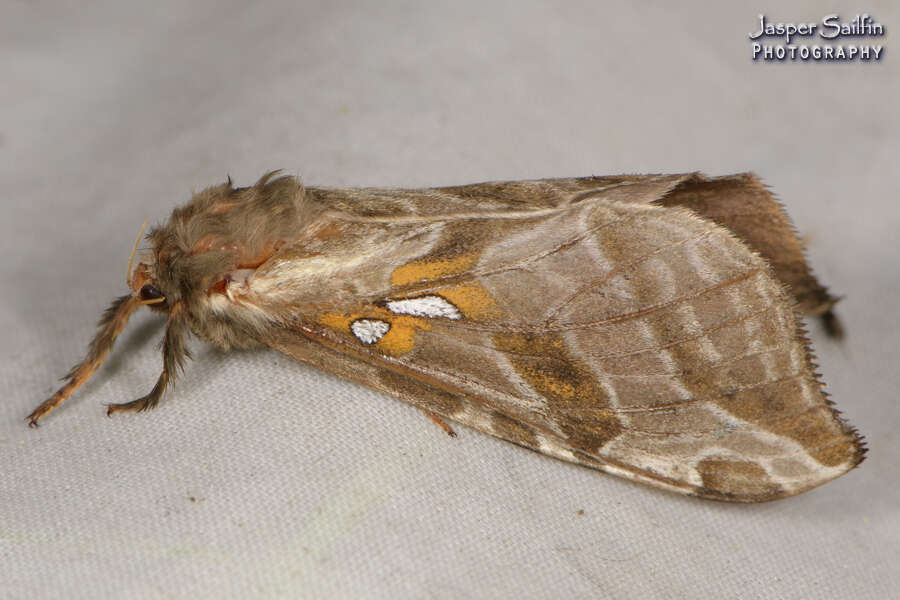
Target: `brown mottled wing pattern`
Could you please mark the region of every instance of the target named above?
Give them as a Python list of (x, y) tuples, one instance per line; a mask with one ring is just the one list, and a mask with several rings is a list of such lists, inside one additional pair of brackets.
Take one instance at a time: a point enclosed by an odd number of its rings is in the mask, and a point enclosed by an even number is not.
[[(694, 174), (513, 182), (427, 190), (309, 190), (332, 209), (303, 237), (259, 269), (249, 285), (255, 303), (274, 301), (305, 307), (299, 314), (280, 315), (286, 325), (267, 343), (289, 354), (462, 423), (556, 457), (671, 490), (722, 500), (761, 501), (792, 495), (828, 481), (858, 464), (864, 451), (857, 435), (838, 418), (814, 373), (806, 340), (794, 312), (795, 302), (772, 267), (728, 229), (681, 206), (660, 205), (706, 180)], [(396, 309), (400, 300), (422, 301), (431, 298), (458, 311), (444, 315)]]

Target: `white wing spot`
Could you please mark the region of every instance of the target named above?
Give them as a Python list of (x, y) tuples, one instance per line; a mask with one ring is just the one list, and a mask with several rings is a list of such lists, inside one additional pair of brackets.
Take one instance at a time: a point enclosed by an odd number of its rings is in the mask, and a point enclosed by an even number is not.
[(424, 317), (441, 317), (456, 320), (462, 318), (459, 310), (451, 303), (443, 297), (435, 295), (429, 295), (415, 298), (396, 300), (391, 300), (386, 303), (386, 307), (392, 312), (396, 314), (403, 314)]
[(350, 327), (353, 334), (364, 344), (373, 344), (382, 338), (390, 330), (390, 324), (386, 321), (370, 319), (358, 319), (352, 323)]

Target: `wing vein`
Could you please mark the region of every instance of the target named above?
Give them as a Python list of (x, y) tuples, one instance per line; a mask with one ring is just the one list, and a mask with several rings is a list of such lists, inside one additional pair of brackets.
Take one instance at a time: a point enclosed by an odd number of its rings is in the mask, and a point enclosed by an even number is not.
[(692, 293), (680, 296), (668, 301), (634, 311), (597, 320), (578, 323), (564, 323), (554, 326), (546, 326), (538, 328), (528, 328), (511, 326), (476, 326), (464, 322), (446, 323), (447, 327), (456, 327), (472, 331), (484, 331), (526, 333), (532, 334), (586, 329), (596, 326), (631, 320), (665, 309), (685, 301), (695, 299), (718, 289), (732, 285), (764, 272), (762, 268), (754, 268), (730, 279), (699, 289)]
[(688, 243), (701, 240), (711, 235), (714, 230), (710, 229), (699, 234), (687, 237), (681, 240), (664, 245), (647, 254), (638, 257), (633, 261), (626, 265), (618, 266), (612, 269), (601, 278), (594, 280), (583, 285), (570, 295), (566, 299), (550, 312), (545, 322), (549, 324), (554, 321), (559, 313), (587, 290), (596, 287), (601, 288), (617, 275), (636, 266), (650, 259), (663, 252)]

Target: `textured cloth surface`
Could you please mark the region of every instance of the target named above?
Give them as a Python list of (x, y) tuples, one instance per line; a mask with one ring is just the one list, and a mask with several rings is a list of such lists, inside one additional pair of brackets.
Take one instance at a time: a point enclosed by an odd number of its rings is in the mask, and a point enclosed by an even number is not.
[[(0, 354), (0, 598), (434, 597), (885, 598), (900, 589), (900, 407), (897, 403), (900, 277), (897, 241), (900, 75), (890, 34), (900, 21), (896, 3), (839, 3), (826, 9), (847, 19), (867, 9), (888, 28), (886, 57), (877, 64), (765, 64), (751, 62), (749, 37), (762, 11), (779, 21), (819, 21), (827, 13), (820, 3), (524, 3), (457, 1), (450, 3), (131, 3), (6, 3), (0, 23), (0, 182), (2, 186)], [(195, 359), (156, 411), (106, 419), (102, 407), (147, 393), (160, 370), (161, 321), (145, 312), (133, 318), (102, 371), (34, 431), (23, 418), (58, 387), (58, 379), (82, 355), (103, 307), (122, 292), (127, 256), (143, 218), (159, 221), (194, 191), (230, 176), (242, 186), (272, 168), (283, 168), (313, 185), (434, 186), (489, 180), (699, 170), (712, 175), (754, 170), (775, 190), (806, 240), (814, 269), (838, 296), (848, 335), (842, 344), (827, 339), (816, 322), (810, 332), (833, 400), (868, 438), (871, 456), (859, 469), (809, 494), (765, 505), (729, 505), (680, 497), (548, 458), (463, 427), (452, 440), (413, 407), (267, 351), (223, 354), (193, 341)]]

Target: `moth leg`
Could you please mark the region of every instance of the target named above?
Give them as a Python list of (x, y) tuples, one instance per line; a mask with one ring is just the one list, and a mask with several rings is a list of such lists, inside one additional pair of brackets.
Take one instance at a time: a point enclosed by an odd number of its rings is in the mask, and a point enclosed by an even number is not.
[(457, 437), (456, 433), (448, 423), (439, 415), (433, 412), (429, 411), (425, 409), (421, 409), (425, 414), (427, 416), (446, 433), (453, 438)]
[(82, 362), (75, 366), (64, 379), (69, 381), (52, 396), (35, 409), (26, 419), (31, 427), (37, 427), (40, 419), (59, 405), (66, 399), (79, 387), (90, 378), (93, 373), (101, 366), (117, 337), (124, 327), (130, 315), (140, 304), (139, 300), (130, 294), (116, 299), (104, 313), (98, 325), (100, 330), (91, 341), (87, 355)]
[(182, 369), (185, 359), (190, 357), (184, 345), (185, 324), (182, 318), (183, 306), (180, 302), (176, 302), (170, 310), (162, 346), (164, 367), (152, 390), (146, 395), (130, 402), (107, 405), (107, 417), (117, 412), (138, 412), (152, 409), (158, 404), (164, 393), (169, 382), (170, 376), (175, 374)]
[(138, 399), (125, 403), (111, 404), (107, 405), (107, 416), (111, 416), (114, 412), (139, 412), (153, 408), (157, 405), (163, 394), (167, 386), (168, 380), (168, 373), (164, 370), (160, 375), (153, 389), (146, 395)]

